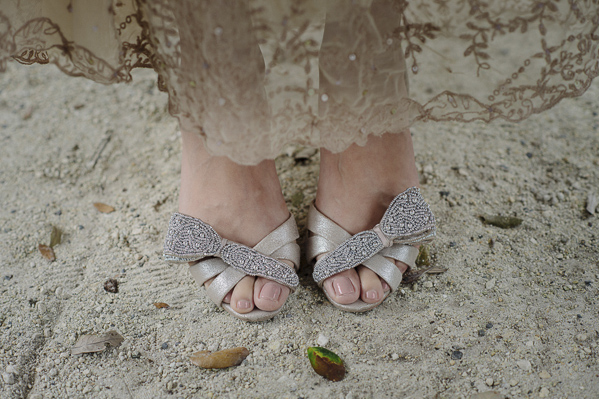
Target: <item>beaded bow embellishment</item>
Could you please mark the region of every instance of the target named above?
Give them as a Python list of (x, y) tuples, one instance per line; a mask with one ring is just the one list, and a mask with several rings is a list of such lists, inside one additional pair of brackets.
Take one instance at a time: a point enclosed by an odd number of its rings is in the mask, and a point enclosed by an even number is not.
[(371, 230), (363, 231), (354, 235), (345, 241), (338, 247), (319, 260), (314, 267), (313, 278), (319, 284), (327, 278), (342, 271), (351, 269), (371, 258), (385, 248), (397, 244), (417, 244), (431, 242), (436, 233), (435, 218), (428, 205), (421, 196), (420, 191), (417, 187), (411, 187), (394, 198), (380, 222)]
[(181, 263), (197, 261), (209, 257), (221, 258), (226, 264), (248, 275), (263, 277), (277, 282), (294, 289), (299, 285), (299, 280), (293, 268), (287, 264), (265, 255), (249, 247), (223, 238), (209, 225), (199, 219), (178, 213), (174, 213), (171, 218), (164, 246), (163, 256), (166, 261)]

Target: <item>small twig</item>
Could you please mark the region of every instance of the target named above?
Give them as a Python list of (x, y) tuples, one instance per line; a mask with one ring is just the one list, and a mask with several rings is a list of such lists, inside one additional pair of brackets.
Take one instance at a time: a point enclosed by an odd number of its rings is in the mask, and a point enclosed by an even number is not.
[(113, 131), (112, 129), (106, 131), (105, 136), (100, 142), (98, 146), (95, 151), (91, 161), (89, 163), (89, 170), (94, 169), (100, 158), (103, 152), (110, 141), (112, 137)]

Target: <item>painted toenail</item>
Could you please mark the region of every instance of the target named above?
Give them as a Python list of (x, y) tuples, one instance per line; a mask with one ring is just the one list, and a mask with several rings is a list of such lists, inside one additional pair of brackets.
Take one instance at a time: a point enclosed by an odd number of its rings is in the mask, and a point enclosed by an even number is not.
[(366, 298), (371, 300), (375, 300), (378, 299), (378, 292), (375, 290), (370, 290), (366, 292)]
[(247, 300), (239, 300), (237, 303), (237, 308), (240, 309), (249, 309), (251, 306), (251, 302)]
[(336, 295), (340, 296), (352, 294), (356, 291), (350, 279), (346, 277), (340, 277), (333, 280), (333, 287), (335, 291)]
[(279, 299), (282, 291), (280, 287), (276, 284), (272, 283), (266, 283), (262, 288), (261, 292), (260, 293), (260, 298), (269, 300), (277, 302)]

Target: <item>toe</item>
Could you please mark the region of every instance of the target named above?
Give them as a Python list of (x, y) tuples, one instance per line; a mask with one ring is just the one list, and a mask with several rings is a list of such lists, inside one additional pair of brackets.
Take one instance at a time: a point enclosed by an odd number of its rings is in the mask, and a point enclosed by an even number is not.
[(330, 297), (336, 302), (340, 304), (350, 304), (356, 301), (360, 295), (360, 281), (356, 270), (351, 269), (339, 273), (326, 279), (323, 284), (324, 289), (325, 289)]
[(383, 287), (381, 283), (381, 280), (378, 275), (368, 268), (360, 265), (357, 269), (360, 280), (361, 288), (361, 298), (363, 302), (370, 303), (375, 303), (379, 301), (383, 298), (384, 294)]
[(256, 307), (265, 311), (274, 311), (280, 308), (285, 302), (288, 297), (290, 292), (289, 288), (267, 279), (263, 278), (257, 278), (254, 284), (254, 302)]
[(253, 298), (253, 292), (254, 282), (255, 278), (250, 276), (245, 276), (235, 287), (231, 295), (231, 300), (230, 302), (231, 306), (236, 312), (244, 314), (252, 311), (254, 307)]

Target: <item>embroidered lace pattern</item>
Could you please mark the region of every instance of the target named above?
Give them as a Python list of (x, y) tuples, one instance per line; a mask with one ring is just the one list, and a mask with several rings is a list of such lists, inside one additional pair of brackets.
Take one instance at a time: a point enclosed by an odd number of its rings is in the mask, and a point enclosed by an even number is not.
[(228, 156), (240, 163), (254, 163), (277, 156), (285, 144), (292, 142), (340, 151), (353, 143), (364, 144), (368, 136), (400, 131), (419, 121), (489, 121), (500, 119), (516, 122), (555, 106), (561, 99), (582, 95), (599, 72), (599, 0), (352, 0), (211, 1), (127, 0), (54, 0), (49, 8), (41, 0), (0, 1), (0, 71), (11, 58), (25, 64), (52, 63), (69, 75), (86, 77), (105, 84), (130, 81), (133, 67), (152, 67), (158, 72), (160, 88), (169, 93), (170, 112), (180, 119), (181, 127), (201, 135), (211, 153)]

